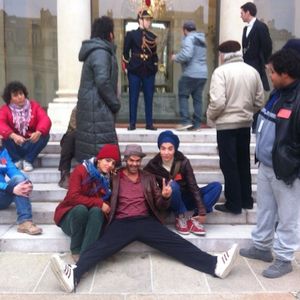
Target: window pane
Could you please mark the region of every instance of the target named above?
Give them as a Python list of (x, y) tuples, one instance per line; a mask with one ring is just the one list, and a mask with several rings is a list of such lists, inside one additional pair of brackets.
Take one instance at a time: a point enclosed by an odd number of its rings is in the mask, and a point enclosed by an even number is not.
[(1, 17), (0, 29), (4, 38), (4, 44), (0, 40), (0, 68), (1, 84), (1, 91), (7, 82), (14, 80), (18, 80), (24, 83), (28, 88), (30, 98), (34, 98), (45, 107), (53, 100), (58, 85), (57, 72), (57, 17), (56, 9), (57, 5), (55, 0), (4, 0), (1, 4)]
[(284, 1), (280, 0), (255, 0), (254, 3), (256, 4), (258, 12), (257, 17), (262, 20), (268, 25), (273, 43), (273, 52), (281, 48), (285, 43), (288, 39), (295, 38), (300, 38), (300, 23), (299, 19), (300, 7), (300, 0), (288, 0)]
[(4, 5), (3, 0), (0, 0), (0, 91), (3, 91), (3, 89), (5, 85), (5, 58), (4, 39)]

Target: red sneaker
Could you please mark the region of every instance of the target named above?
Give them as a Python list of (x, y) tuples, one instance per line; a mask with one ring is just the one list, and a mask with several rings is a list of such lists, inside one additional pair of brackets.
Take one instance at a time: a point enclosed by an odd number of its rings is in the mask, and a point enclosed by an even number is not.
[(204, 227), (198, 220), (194, 218), (190, 218), (187, 222), (188, 227), (190, 232), (196, 235), (203, 236), (205, 236), (206, 235), (206, 231)]
[(178, 233), (183, 234), (189, 234), (190, 232), (187, 222), (186, 218), (184, 217), (177, 217), (175, 221), (175, 229), (176, 229)]

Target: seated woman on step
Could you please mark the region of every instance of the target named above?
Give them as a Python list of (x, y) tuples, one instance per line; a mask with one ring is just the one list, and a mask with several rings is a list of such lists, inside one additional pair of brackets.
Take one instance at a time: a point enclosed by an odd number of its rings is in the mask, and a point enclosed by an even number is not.
[(71, 237), (71, 242), (70, 249), (75, 263), (79, 259), (79, 255), (90, 245), (98, 239), (104, 220), (104, 216), (110, 212), (110, 207), (108, 201), (111, 195), (110, 180), (111, 174), (114, 170), (116, 164), (120, 159), (119, 149), (117, 145), (109, 144), (105, 144), (101, 149), (96, 156), (88, 160), (84, 160), (82, 164), (76, 166), (70, 176), (68, 191), (63, 201), (57, 207), (55, 211), (54, 218), (55, 223), (60, 227), (64, 233)]
[[(148, 163), (143, 169), (155, 175), (159, 185), (162, 186), (162, 179), (164, 178), (168, 181), (172, 180), (171, 185), (172, 189), (171, 204), (171, 209), (176, 215), (175, 227), (178, 232), (182, 234), (186, 234), (193, 233), (197, 235), (205, 235), (206, 231), (202, 224), (205, 223), (205, 214), (211, 212), (214, 205), (218, 200), (223, 186), (218, 182), (213, 182), (201, 188), (198, 187), (192, 167), (188, 158), (179, 151), (178, 150), (180, 142), (178, 136), (169, 130), (167, 130), (160, 133), (157, 143), (158, 143), (159, 153), (152, 159)], [(188, 210), (194, 210), (193, 216), (189, 219), (186, 218), (185, 214)]]
[(44, 109), (36, 101), (28, 99), (28, 92), (26, 87), (21, 82), (13, 81), (8, 84), (5, 88), (2, 96), (4, 101), (6, 102), (0, 109), (0, 133), (3, 137), (3, 143), (15, 164), (18, 168), (28, 172), (33, 170), (32, 164), (42, 149), (46, 146), (49, 139), (49, 133), (51, 126), (51, 122)]
[[(31, 203), (29, 197), (32, 191), (33, 187), (32, 183), (29, 180), (15, 165), (12, 161), (10, 156), (7, 151), (2, 144), (2, 136), (0, 136), (0, 210), (7, 209), (13, 201), (15, 204), (17, 215), (17, 231), (22, 233), (26, 233), (32, 235), (42, 234), (42, 229), (36, 226), (32, 221), (32, 210)], [(7, 177), (10, 180), (6, 180)]]

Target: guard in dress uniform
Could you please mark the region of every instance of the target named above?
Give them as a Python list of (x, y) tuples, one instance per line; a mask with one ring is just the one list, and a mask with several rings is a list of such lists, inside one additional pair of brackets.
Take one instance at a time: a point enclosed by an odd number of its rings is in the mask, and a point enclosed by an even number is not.
[(150, 10), (141, 10), (138, 15), (139, 28), (135, 30), (129, 31), (126, 35), (124, 43), (124, 48), (122, 60), (122, 67), (123, 71), (127, 70), (129, 85), (129, 125), (128, 130), (136, 130), (137, 110), (140, 90), (142, 86), (144, 96), (145, 108), (146, 129), (151, 130), (157, 130), (153, 125), (152, 109), (153, 111), (153, 100), (155, 79), (155, 75), (157, 71), (158, 57), (156, 51), (157, 47), (156, 40), (156, 35), (148, 30), (151, 25), (151, 22), (153, 18)]

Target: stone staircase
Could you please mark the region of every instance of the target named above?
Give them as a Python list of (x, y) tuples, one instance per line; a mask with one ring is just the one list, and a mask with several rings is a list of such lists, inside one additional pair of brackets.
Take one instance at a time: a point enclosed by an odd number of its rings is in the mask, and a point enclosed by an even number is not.
[[(69, 250), (69, 238), (53, 223), (53, 212), (59, 201), (63, 199), (66, 191), (57, 185), (60, 175), (58, 169), (60, 148), (59, 143), (64, 130), (57, 130), (51, 133), (50, 141), (37, 160), (35, 171), (27, 173), (34, 185), (34, 189), (31, 197), (34, 221), (43, 228), (44, 232), (41, 236), (30, 236), (16, 232), (15, 220), (16, 215), (14, 206), (0, 212), (0, 251), (52, 252), (64, 252)], [(191, 234), (184, 237), (205, 251), (222, 251), (226, 249), (234, 242), (238, 242), (242, 246), (249, 245), (251, 231), (255, 222), (255, 208), (252, 210), (244, 210), (241, 215), (226, 214), (215, 211), (207, 215), (206, 237), (198, 237)], [(219, 160), (217, 150), (215, 129), (204, 129), (199, 132), (178, 132), (181, 143), (179, 149), (189, 158), (194, 169), (197, 181), (200, 187), (211, 181), (217, 181), (224, 182), (223, 176), (219, 168)], [(125, 128), (117, 128), (121, 153), (123, 152), (126, 144), (131, 143), (139, 143), (147, 155), (143, 160), (143, 165), (158, 152), (156, 141), (160, 130), (153, 132), (140, 129), (128, 132)], [(139, 243), (133, 243), (124, 249), (124, 251), (133, 252), (150, 251), (150, 248)], [(253, 163), (252, 167), (253, 197), (256, 198), (256, 182), (257, 168)], [(173, 231), (174, 216), (170, 216), (167, 220), (167, 224)], [(252, 136), (251, 147), (252, 157), (256, 141)], [(219, 201), (224, 201), (223, 193)]]

